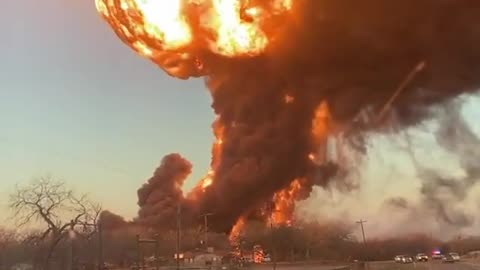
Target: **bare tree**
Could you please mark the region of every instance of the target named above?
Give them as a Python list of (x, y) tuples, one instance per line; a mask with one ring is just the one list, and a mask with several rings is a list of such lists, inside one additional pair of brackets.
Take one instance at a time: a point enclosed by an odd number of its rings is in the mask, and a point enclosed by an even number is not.
[(55, 249), (62, 239), (75, 229), (76, 226), (89, 227), (97, 222), (98, 217), (101, 211), (101, 207), (97, 204), (91, 202), (86, 195), (77, 196), (73, 191), (67, 188), (64, 182), (55, 180), (51, 177), (42, 177), (25, 186), (16, 188), (15, 192), (10, 195), (9, 206), (13, 212), (14, 217), (19, 227), (31, 224), (44, 224), (46, 227), (44, 231), (33, 240), (47, 241), (47, 252), (44, 263), (44, 269), (49, 269), (50, 261)]

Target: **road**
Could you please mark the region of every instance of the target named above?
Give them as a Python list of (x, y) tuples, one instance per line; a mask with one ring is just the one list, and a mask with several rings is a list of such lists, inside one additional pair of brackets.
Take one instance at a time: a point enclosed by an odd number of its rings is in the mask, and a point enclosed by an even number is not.
[(425, 263), (405, 264), (396, 264), (392, 262), (385, 262), (371, 263), (368, 270), (480, 270), (480, 264), (474, 264), (466, 262), (450, 263), (445, 263), (434, 261)]
[[(337, 265), (319, 264), (313, 263), (311, 264), (278, 264), (276, 267), (277, 270), (338, 270), (343, 268), (347, 266), (349, 264), (341, 265)], [(269, 264), (265, 265), (253, 265), (245, 269), (252, 270), (272, 270), (273, 266)]]

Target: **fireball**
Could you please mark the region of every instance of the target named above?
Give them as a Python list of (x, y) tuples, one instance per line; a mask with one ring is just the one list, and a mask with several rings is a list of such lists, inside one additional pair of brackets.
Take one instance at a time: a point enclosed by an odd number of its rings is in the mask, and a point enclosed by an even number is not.
[(231, 58), (238, 57), (252, 57), (264, 53), (272, 37), (266, 33), (272, 33), (272, 29), (265, 29), (265, 23), (273, 17), (285, 15), (292, 7), (292, 0), (272, 0), (264, 1), (240, 0), (96, 0), (96, 6), (98, 11), (109, 24), (120, 39), (141, 55), (150, 59), (171, 75), (180, 78), (204, 76), (207, 72), (203, 64), (202, 55), (209, 53)]

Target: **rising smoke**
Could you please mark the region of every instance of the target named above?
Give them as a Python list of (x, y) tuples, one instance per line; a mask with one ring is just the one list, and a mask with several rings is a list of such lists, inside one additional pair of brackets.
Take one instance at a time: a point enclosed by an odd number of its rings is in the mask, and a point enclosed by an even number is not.
[(463, 172), (462, 177), (449, 177), (438, 173), (421, 165), (416, 159), (411, 150), (413, 160), (418, 176), (422, 181), (421, 192), (423, 207), (426, 209), (431, 209), (439, 222), (458, 228), (465, 227), (472, 225), (474, 221), (473, 215), (469, 214), (462, 210), (461, 205), (465, 200), (470, 190), (480, 179), (480, 166), (477, 161), (480, 157), (480, 140), (477, 136), (470, 128), (461, 114), (460, 107), (457, 103), (453, 103), (441, 109), (439, 123), (439, 127), (435, 135), (437, 143), (447, 151), (455, 156), (459, 161), (459, 165)]
[[(207, 81), (214, 100), (213, 107), (225, 127), (225, 140), (221, 163), (214, 184), (200, 202), (203, 208), (217, 213), (216, 224), (218, 229), (228, 229), (243, 212), (272, 196), (274, 192), (286, 187), (293, 179), (306, 177), (310, 172), (322, 169), (311, 165), (305, 157), (314, 151), (310, 134), (312, 118), (316, 107), (325, 99), (330, 106), (333, 118), (340, 126), (347, 125), (365, 108), (372, 107), (377, 111), (393, 93), (396, 87), (418, 62), (425, 61), (427, 68), (414, 85), (398, 98), (394, 106), (399, 123), (403, 125), (416, 124), (428, 115), (428, 105), (441, 103), (463, 92), (475, 90), (479, 84), (480, 60), (480, 4), (472, 1), (403, 1), (394, 3), (382, 1), (317, 1), (304, 1), (289, 28), (268, 55), (247, 61), (235, 61), (212, 66), (212, 72)], [(296, 101), (287, 105), (282, 101), (285, 94), (293, 96)]]
[(155, 171), (153, 175), (138, 191), (138, 205), (140, 208), (138, 215), (138, 223), (146, 225), (155, 224), (156, 227), (162, 228), (166, 228), (175, 226), (177, 209), (183, 198), (183, 193), (181, 188), (184, 182), (191, 172), (192, 166), (190, 162), (182, 157), (178, 154), (171, 154), (163, 157), (161, 164)]
[[(176, 155), (167, 156), (152, 178), (139, 191), (139, 221), (156, 226), (166, 224), (172, 220), (176, 203), (180, 202), (194, 215), (210, 212), (216, 213), (211, 218), (211, 229), (228, 232), (240, 216), (247, 215), (271, 199), (274, 193), (287, 187), (296, 179), (306, 179), (304, 189), (309, 192), (314, 184), (328, 185), (329, 181), (343, 179), (332, 177), (338, 164), (314, 163), (307, 156), (316, 152), (318, 147), (311, 133), (316, 108), (323, 102), (327, 102), (334, 124), (328, 130), (329, 134), (343, 137), (363, 146), (362, 133), (379, 128), (378, 123), (374, 116), (360, 123), (355, 120), (365, 109), (377, 114), (409, 72), (421, 62), (426, 64), (425, 68), (390, 106), (399, 126), (404, 127), (414, 125), (431, 116), (430, 106), (442, 104), (463, 93), (475, 91), (480, 85), (480, 2), (473, 0), (411, 0), (395, 1), (373, 0), (295, 0), (292, 14), (266, 52), (254, 58), (225, 58), (214, 55), (204, 56), (204, 65), (208, 67), (206, 83), (213, 97), (212, 108), (218, 116), (218, 122), (223, 128), (223, 143), (212, 185), (204, 191), (195, 193), (195, 203), (189, 203), (189, 197), (183, 198), (180, 187), (192, 168), (187, 161)], [(439, 185), (449, 188), (450, 181), (433, 180), (422, 189), (426, 203), (434, 204), (439, 200), (434, 194)], [(446, 129), (438, 137), (460, 136)], [(464, 219), (446, 214), (452, 222), (469, 222)], [(460, 191), (469, 187), (469, 181), (463, 181)], [(464, 193), (455, 191), (451, 195), (460, 199)], [(292, 97), (293, 102), (285, 102), (285, 95)], [(442, 213), (443, 209), (437, 209), (437, 214)]]
[[(480, 166), (474, 161), (479, 159), (480, 136), (472, 130), (476, 124), (468, 112), (473, 108), (465, 101), (475, 104), (472, 97), (462, 97), (444, 106), (433, 108), (435, 118), (415, 127), (409, 128), (398, 134), (380, 134), (369, 137), (369, 160), (360, 169), (360, 176), (364, 181), (360, 189), (346, 194), (315, 189), (313, 197), (300, 205), (298, 214), (304, 218), (320, 220), (324, 222), (341, 220), (351, 225), (360, 218), (366, 218), (368, 222), (367, 229), (369, 238), (388, 238), (394, 236), (401, 237), (418, 233), (425, 234), (444, 240), (460, 235), (477, 234), (476, 228), (480, 222), (476, 214), (479, 208), (477, 197), (480, 186), (478, 183), (480, 176), (477, 172)], [(385, 159), (382, 155), (388, 155)]]

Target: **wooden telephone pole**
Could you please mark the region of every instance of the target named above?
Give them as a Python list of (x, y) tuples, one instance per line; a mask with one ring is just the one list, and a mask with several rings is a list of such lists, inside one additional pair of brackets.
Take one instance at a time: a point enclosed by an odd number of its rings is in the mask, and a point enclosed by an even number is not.
[(363, 242), (366, 246), (366, 240), (364, 228), (363, 224), (367, 222), (368, 221), (362, 220), (357, 221), (356, 223), (360, 224), (363, 238)]
[(201, 215), (204, 219), (204, 241), (205, 249), (208, 250), (208, 216), (210, 216), (215, 215), (212, 213), (206, 213), (202, 215)]

